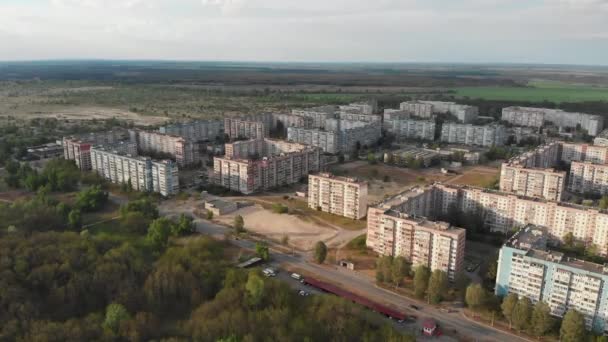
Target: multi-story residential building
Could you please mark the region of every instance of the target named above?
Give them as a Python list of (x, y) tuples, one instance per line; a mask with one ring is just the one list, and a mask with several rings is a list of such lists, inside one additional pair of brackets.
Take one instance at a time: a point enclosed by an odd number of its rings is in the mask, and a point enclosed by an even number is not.
[(586, 162), (579, 162), (575, 161), (571, 163), (567, 186), (568, 190), (572, 192), (583, 193), (608, 194), (608, 164), (598, 164)]
[(337, 119), (342, 120), (354, 121), (365, 122), (369, 123), (370, 122), (378, 122), (382, 121), (382, 116), (378, 115), (366, 114), (357, 113), (343, 112), (339, 112), (337, 115)]
[(370, 207), (368, 211), (368, 219), (367, 246), (382, 255), (403, 256), (409, 260), (415, 265), (424, 265), (433, 270), (439, 269), (446, 272), (450, 280), (454, 280), (463, 267), (466, 231), (464, 229), (452, 227), (447, 222), (432, 222), (422, 216), (429, 211), (433, 201), (431, 192), (415, 189), (386, 200), (375, 207)]
[(569, 143), (561, 142), (561, 160), (567, 163), (576, 161), (581, 162), (587, 162), (601, 164), (608, 164), (608, 147), (604, 146), (597, 146), (585, 144)]
[(598, 146), (608, 146), (608, 128), (607, 130), (603, 130), (599, 135), (594, 138), (593, 145)]
[(487, 125), (481, 126), (468, 124), (448, 123), (443, 123), (440, 140), (443, 142), (467, 145), (486, 146), (484, 147), (497, 146), (503, 146), (506, 140), (506, 129), (501, 125)]
[(302, 116), (283, 113), (271, 113), (272, 121), (272, 128), (276, 128), (280, 124), (286, 129), (289, 127), (299, 127), (308, 128), (313, 127), (314, 119), (311, 117)]
[(173, 195), (179, 192), (179, 186), (178, 167), (172, 160), (155, 161), (148, 157), (143, 157), (133, 156), (118, 152), (110, 148), (96, 147), (91, 149), (92, 169), (100, 175), (114, 183), (121, 184), (130, 184), (134, 190), (156, 192), (164, 196), (168, 196)]
[(139, 152), (143, 154), (166, 154), (175, 159), (178, 165), (182, 167), (187, 166), (196, 165), (201, 162), (200, 150), (200, 146), (198, 142), (187, 140), (183, 137), (165, 134), (157, 132), (151, 132), (134, 129), (129, 131), (131, 137), (131, 141), (136, 141)]
[(389, 132), (393, 133), (397, 141), (401, 141), (409, 139), (416, 139), (432, 141), (435, 139), (436, 124), (434, 120), (423, 120), (411, 118), (401, 120), (397, 119), (391, 120), (390, 125), (385, 122), (385, 129)]
[[(566, 203), (533, 198), (480, 188), (436, 183), (424, 188), (415, 188), (396, 197), (401, 198), (400, 205), (400, 211), (410, 215), (427, 217), (433, 219), (446, 217), (452, 209), (471, 215), (479, 215), (483, 220), (486, 227), (493, 231), (507, 233), (514, 227), (521, 227), (532, 224), (546, 228), (548, 235), (553, 239), (559, 241), (567, 234), (571, 232), (575, 240), (588, 244), (597, 246), (599, 253), (603, 255), (608, 255), (608, 212), (603, 211), (588, 207)], [(368, 228), (376, 229), (378, 223), (373, 224), (373, 218), (368, 210)], [(370, 235), (375, 233), (368, 231), (368, 240)]]
[(378, 142), (382, 135), (382, 129), (381, 122), (371, 122), (364, 125), (347, 129), (343, 129), (339, 130), (340, 146), (341, 151), (346, 152), (355, 151), (359, 147), (372, 146)]
[(339, 106), (339, 111), (342, 112), (360, 113), (361, 114), (370, 115), (374, 114), (377, 110), (377, 103), (376, 99), (371, 101), (358, 103), (353, 103), (346, 105)]
[(432, 105), (432, 110), (434, 113), (447, 114), (451, 114), (457, 118), (461, 123), (469, 123), (474, 121), (478, 116), (478, 107), (458, 104), (453, 102), (433, 101), (418, 101), (428, 105)]
[(126, 152), (130, 152), (136, 145), (129, 145), (129, 135), (127, 131), (123, 130), (109, 130), (111, 131), (97, 132), (67, 137), (63, 137), (62, 143), (64, 150), (64, 158), (68, 160), (74, 160), (78, 168), (82, 170), (91, 170), (91, 160), (90, 151), (92, 146), (112, 146), (116, 145), (116, 148), (124, 149)]
[(421, 118), (431, 118), (434, 112), (433, 109), (433, 105), (429, 103), (425, 103), (416, 101), (409, 101), (407, 102), (400, 103), (400, 110)]
[(587, 329), (602, 334), (608, 333), (608, 297), (605, 292), (608, 285), (608, 266), (570, 258), (559, 252), (553, 251), (547, 248), (547, 238), (543, 229), (531, 225), (520, 230), (503, 245), (500, 251), (499, 256), (495, 291), (496, 295), (503, 297), (510, 293), (530, 299), (534, 303), (542, 301), (549, 305), (552, 316), (563, 317), (568, 310), (572, 309), (576, 310), (584, 316)]
[(312, 129), (289, 127), (288, 129), (287, 140), (321, 148), (323, 152), (333, 154), (339, 153), (341, 148), (340, 141), (340, 133), (336, 131), (326, 131), (318, 129)]
[(257, 121), (238, 118), (224, 118), (224, 132), (228, 136), (230, 140), (243, 139), (262, 139), (268, 136), (270, 128), (262, 121)]
[(553, 169), (524, 168), (503, 163), (501, 168), (500, 183), (500, 190), (506, 192), (514, 193), (520, 195), (548, 199), (548, 200), (561, 201), (566, 182), (566, 177), (567, 173), (564, 171), (557, 171)]
[(280, 186), (297, 183), (310, 173), (317, 172), (321, 169), (319, 148), (277, 140), (267, 139), (255, 139), (246, 141), (241, 141), (226, 145), (226, 157), (214, 157), (214, 183), (232, 190), (247, 194)]
[(567, 112), (557, 109), (522, 107), (507, 107), (502, 109), (502, 120), (519, 126), (542, 127), (545, 123), (550, 122), (556, 126), (574, 128), (579, 127), (586, 130), (589, 135), (596, 136), (604, 129), (604, 122), (602, 116), (582, 113)]
[(328, 173), (321, 173), (314, 175), (309, 175), (308, 190), (308, 205), (310, 208), (317, 209), (337, 215), (347, 217), (353, 219), (360, 219), (366, 216), (367, 212), (367, 203), (368, 187), (367, 183), (354, 178), (340, 177), (334, 176)]
[(323, 106), (319, 107), (315, 107), (306, 109), (292, 109), (291, 114), (299, 116), (308, 117), (313, 120), (311, 129), (312, 128), (326, 129), (325, 128), (326, 119), (335, 118), (337, 110), (336, 106)]
[(197, 141), (212, 141), (219, 137), (222, 137), (224, 129), (223, 126), (224, 122), (220, 120), (193, 120), (195, 121), (176, 123), (160, 127), (158, 132), (169, 135), (179, 136), (188, 140)]
[(393, 126), (393, 122), (396, 121), (406, 120), (411, 118), (412, 114), (409, 112), (404, 110), (396, 109), (384, 109), (383, 118), (383, 127), (385, 130), (389, 130)]

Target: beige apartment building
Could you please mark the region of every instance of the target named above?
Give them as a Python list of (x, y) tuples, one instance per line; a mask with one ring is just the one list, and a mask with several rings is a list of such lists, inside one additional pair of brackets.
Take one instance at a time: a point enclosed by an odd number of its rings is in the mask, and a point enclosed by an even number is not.
[(501, 168), (500, 181), (500, 190), (524, 196), (541, 198), (556, 201), (561, 201), (566, 182), (567, 173), (564, 171), (557, 171), (553, 169), (523, 168), (519, 166), (515, 166), (504, 163)]
[[(480, 215), (483, 219), (486, 226), (491, 230), (506, 233), (515, 227), (523, 227), (530, 224), (546, 228), (548, 235), (555, 240), (560, 240), (568, 233), (572, 233), (575, 239), (588, 245), (595, 244), (602, 255), (608, 255), (608, 212), (568, 203), (537, 199), (496, 191), (473, 187), (452, 185), (437, 183), (427, 187), (416, 188), (396, 196), (398, 204), (398, 211), (404, 213), (418, 217), (427, 217), (433, 219), (447, 215), (452, 207), (464, 213)], [(379, 229), (380, 221), (375, 219), (374, 212), (380, 209), (377, 207), (368, 209), (368, 243), (376, 249), (382, 250), (384, 242), (391, 246), (391, 241), (377, 240), (376, 233)], [(384, 254), (390, 252), (390, 248)], [(383, 207), (381, 211), (387, 209)]]
[(309, 175), (308, 190), (308, 206), (313, 209), (319, 209), (325, 212), (354, 219), (360, 219), (366, 216), (367, 212), (367, 204), (368, 186), (366, 182), (351, 178), (334, 176), (328, 173), (320, 173), (315, 175)]
[(239, 118), (224, 118), (224, 132), (228, 136), (230, 140), (243, 139), (262, 139), (270, 134), (269, 133), (270, 127), (261, 121), (248, 120)]
[(201, 162), (200, 151), (200, 147), (198, 143), (179, 136), (170, 135), (157, 132), (151, 132), (135, 129), (129, 131), (131, 137), (131, 141), (136, 141), (138, 149), (142, 154), (166, 154), (175, 159), (178, 165), (182, 167), (187, 166), (196, 165)]
[(449, 279), (454, 280), (456, 276), (463, 268), (466, 234), (464, 229), (453, 227), (445, 222), (432, 222), (417, 213), (429, 211), (432, 201), (432, 194), (416, 189), (388, 199), (376, 206), (368, 208), (368, 219), (367, 246), (382, 255), (403, 256), (412, 262), (415, 266), (424, 265), (433, 270), (439, 269), (447, 273)]
[(64, 159), (70, 160), (74, 160), (77, 167), (81, 170), (91, 170), (92, 166), (91, 161), (91, 148), (94, 146), (112, 146), (116, 149), (120, 149), (126, 153), (136, 153), (136, 145), (130, 142), (127, 130), (109, 130), (111, 131), (96, 132), (66, 137), (63, 137), (62, 144), (64, 151)]
[(240, 141), (226, 145), (226, 156), (214, 158), (214, 172), (213, 183), (246, 194), (269, 189), (275, 187), (296, 183), (311, 173), (320, 171), (320, 149), (315, 147), (273, 139), (252, 139), (254, 140)]
[(576, 161), (571, 163), (567, 187), (569, 191), (580, 193), (594, 193), (603, 195), (608, 194), (608, 164), (599, 164), (580, 162), (576, 162)]

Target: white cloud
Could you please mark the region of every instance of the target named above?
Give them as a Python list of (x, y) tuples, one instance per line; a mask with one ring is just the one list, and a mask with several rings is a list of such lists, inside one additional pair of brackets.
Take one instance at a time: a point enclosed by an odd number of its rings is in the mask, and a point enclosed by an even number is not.
[(87, 58), (164, 58), (252, 60), (317, 60), (339, 61), (356, 60), (399, 61), (489, 61), (580, 63), (608, 63), (608, 0), (418, 0), (45, 0), (34, 2), (0, 3), (0, 34), (3, 38), (0, 48), (0, 59)]

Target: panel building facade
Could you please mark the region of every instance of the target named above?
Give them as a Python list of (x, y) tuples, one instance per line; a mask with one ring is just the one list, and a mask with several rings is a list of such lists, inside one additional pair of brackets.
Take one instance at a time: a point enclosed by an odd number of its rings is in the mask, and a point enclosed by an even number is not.
[(505, 126), (500, 125), (485, 125), (483, 126), (467, 124), (449, 123), (443, 123), (440, 140), (443, 142), (456, 144), (482, 146), (486, 147), (495, 146), (503, 146), (507, 138)]
[(217, 138), (223, 136), (224, 128), (224, 122), (220, 120), (195, 120), (188, 122), (176, 123), (160, 127), (159, 132), (164, 134), (181, 137), (193, 141), (213, 141)]
[(64, 159), (75, 161), (77, 167), (83, 171), (90, 170), (92, 166), (90, 153), (93, 146), (115, 146), (116, 149), (120, 149), (126, 153), (136, 153), (136, 145), (130, 141), (129, 135), (126, 130), (111, 130), (109, 131), (97, 132), (66, 137), (63, 137), (62, 142), (64, 153)]
[(230, 140), (243, 139), (262, 139), (270, 134), (269, 133), (270, 127), (261, 121), (256, 121), (248, 119), (236, 118), (224, 118), (224, 133), (228, 136)]
[(590, 136), (597, 136), (604, 129), (604, 122), (602, 117), (598, 115), (572, 112), (568, 112), (558, 109), (523, 107), (514, 106), (503, 108), (502, 113), (502, 120), (519, 126), (542, 127), (545, 123), (550, 122), (559, 127), (563, 127), (574, 128), (579, 127), (587, 131)]
[(151, 132), (133, 129), (135, 130), (130, 130), (131, 140), (137, 142), (138, 151), (144, 154), (166, 154), (175, 159), (178, 165), (182, 167), (187, 166), (196, 165), (201, 162), (200, 150), (200, 146), (197, 142), (183, 138), (183, 137), (165, 134), (157, 132)]
[(309, 175), (308, 190), (308, 206), (313, 209), (317, 209), (337, 215), (347, 217), (353, 219), (360, 219), (366, 216), (367, 212), (367, 205), (368, 187), (367, 183), (353, 178), (341, 177), (334, 176), (328, 173), (320, 173), (315, 175)]

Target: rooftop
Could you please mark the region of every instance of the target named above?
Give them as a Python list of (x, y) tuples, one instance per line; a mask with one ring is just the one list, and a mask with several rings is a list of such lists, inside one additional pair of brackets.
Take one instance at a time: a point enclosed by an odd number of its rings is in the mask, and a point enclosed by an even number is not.
[(331, 179), (343, 182), (354, 183), (362, 184), (367, 183), (355, 177), (349, 177), (337, 176), (327, 172), (322, 172), (317, 174), (312, 175), (312, 173), (310, 176), (322, 177), (323, 178)]

